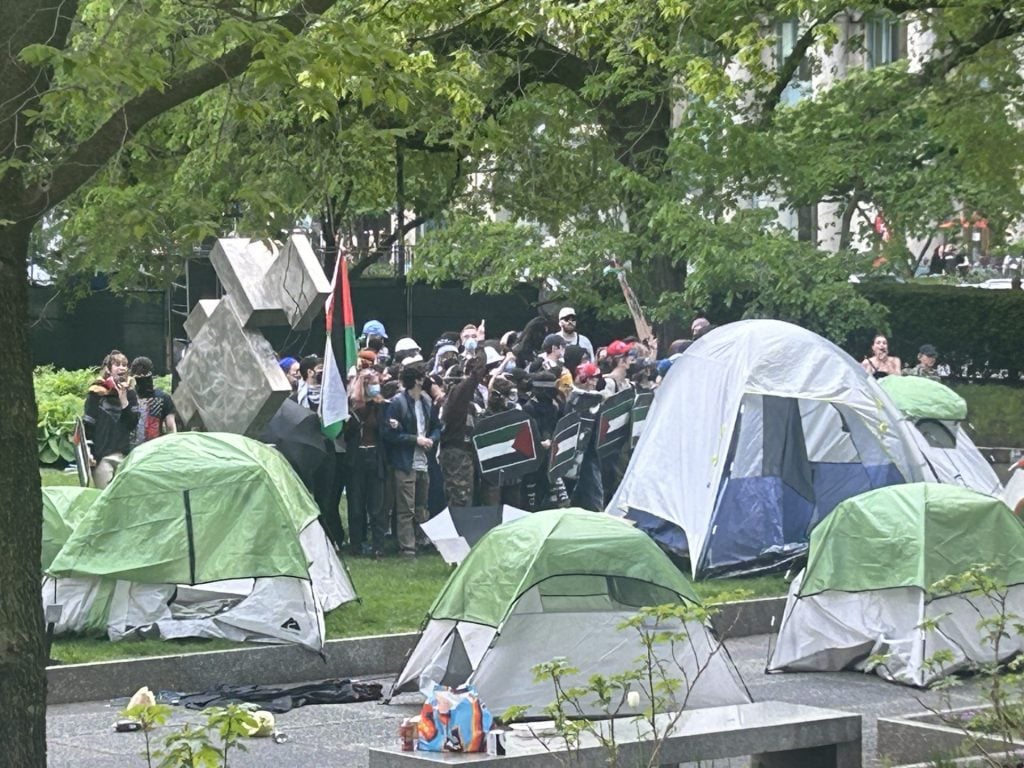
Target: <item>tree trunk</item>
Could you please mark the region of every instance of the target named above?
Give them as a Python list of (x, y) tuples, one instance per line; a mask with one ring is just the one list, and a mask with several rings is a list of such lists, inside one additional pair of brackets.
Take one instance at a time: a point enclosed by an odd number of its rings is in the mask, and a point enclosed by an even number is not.
[(30, 228), (28, 224), (0, 227), (0, 337), (3, 341), (5, 376), (4, 396), (0, 398), (0, 578), (0, 698), (4, 711), (0, 719), (0, 766), (46, 768), (46, 686), (44, 632), (40, 587), (41, 514), (42, 508), (36, 441), (37, 410), (34, 396), (27, 321), (28, 307), (26, 264)]

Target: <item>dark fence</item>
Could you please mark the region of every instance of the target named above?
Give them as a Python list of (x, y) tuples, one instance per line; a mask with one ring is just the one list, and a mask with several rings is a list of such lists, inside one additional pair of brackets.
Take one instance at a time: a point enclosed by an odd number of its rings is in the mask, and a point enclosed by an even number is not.
[(92, 293), (69, 306), (64, 296), (53, 287), (29, 286), (29, 316), (33, 361), (35, 365), (52, 364), (59, 368), (76, 369), (97, 366), (111, 349), (121, 349), (130, 357), (142, 355), (150, 357), (163, 374), (167, 352), (166, 317), (166, 294), (162, 292), (141, 292), (119, 295), (104, 291)]
[[(70, 307), (54, 287), (30, 286), (30, 316), (33, 359), (36, 365), (49, 364), (68, 369), (96, 366), (112, 348), (122, 349), (130, 358), (141, 354), (152, 358), (160, 374), (167, 371), (172, 338), (181, 336), (180, 319), (168, 311), (172, 298), (165, 292), (118, 294), (94, 292)], [(426, 349), (443, 331), (459, 331), (465, 324), (486, 319), (489, 336), (497, 336), (507, 330), (520, 329), (537, 313), (537, 291), (526, 286), (500, 296), (472, 294), (456, 283), (436, 288), (418, 284), (407, 286), (404, 280), (386, 279), (354, 280), (352, 296), (358, 335), (365, 320), (376, 319), (386, 324), (392, 348), (396, 339), (410, 334)], [(324, 345), (324, 322), (321, 314), (308, 331), (290, 331), (286, 329), (267, 329), (264, 334), (281, 354), (294, 355), (322, 352)], [(194, 299), (205, 296), (207, 292), (193, 292)]]

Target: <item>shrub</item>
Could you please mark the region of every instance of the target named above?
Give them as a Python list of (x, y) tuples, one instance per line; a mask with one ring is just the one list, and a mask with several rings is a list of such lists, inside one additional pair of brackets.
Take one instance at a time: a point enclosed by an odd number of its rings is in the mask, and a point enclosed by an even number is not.
[(75, 457), (72, 439), (76, 418), (82, 414), (85, 395), (89, 385), (96, 375), (95, 371), (88, 369), (71, 371), (45, 366), (35, 368), (33, 376), (38, 411), (37, 430), (37, 446), (40, 463), (49, 465), (61, 462), (73, 462)]

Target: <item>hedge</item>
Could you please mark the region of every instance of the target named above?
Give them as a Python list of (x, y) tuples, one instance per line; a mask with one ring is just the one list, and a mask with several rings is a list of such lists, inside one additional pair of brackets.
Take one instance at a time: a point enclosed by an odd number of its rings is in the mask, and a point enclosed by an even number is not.
[[(863, 283), (857, 288), (870, 300), (886, 307), (888, 311), (890, 353), (899, 356), (907, 366), (915, 364), (918, 347), (927, 343), (935, 345), (939, 352), (939, 363), (950, 366), (950, 380), (999, 379), (1009, 384), (1020, 385), (1024, 366), (1024, 346), (1016, 335), (1024, 329), (1024, 291), (997, 290), (922, 283), (876, 283)], [(864, 329), (851, 335), (844, 346), (858, 361), (868, 354), (875, 329)]]

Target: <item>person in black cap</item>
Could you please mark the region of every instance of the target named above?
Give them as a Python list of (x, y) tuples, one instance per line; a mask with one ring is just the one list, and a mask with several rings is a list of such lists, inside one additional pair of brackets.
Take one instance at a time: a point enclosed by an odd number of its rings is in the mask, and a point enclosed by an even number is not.
[(549, 371), (562, 365), (562, 362), (566, 345), (564, 338), (557, 334), (549, 334), (544, 339), (542, 345), (543, 354), (532, 363), (529, 368), (530, 373), (535, 373), (544, 370)]
[(937, 350), (935, 346), (931, 344), (924, 344), (919, 349), (917, 357), (918, 364), (903, 371), (904, 375), (909, 375), (918, 376), (934, 380), (939, 381), (940, 377), (936, 368), (937, 356)]

